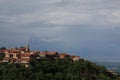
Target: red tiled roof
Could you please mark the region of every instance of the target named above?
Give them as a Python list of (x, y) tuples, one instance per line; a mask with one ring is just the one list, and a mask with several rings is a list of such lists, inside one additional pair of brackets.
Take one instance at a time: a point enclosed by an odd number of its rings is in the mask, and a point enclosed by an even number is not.
[(52, 55), (54, 55), (58, 53), (56, 52), (47, 52), (47, 54)]
[(19, 48), (18, 50), (23, 51), (27, 50), (24, 48)]
[(46, 55), (48, 53), (46, 52), (40, 52), (40, 54), (42, 54)]
[(7, 51), (8, 50), (0, 50), (0, 53)]
[(10, 52), (15, 53), (20, 53), (20, 50), (13, 50)]

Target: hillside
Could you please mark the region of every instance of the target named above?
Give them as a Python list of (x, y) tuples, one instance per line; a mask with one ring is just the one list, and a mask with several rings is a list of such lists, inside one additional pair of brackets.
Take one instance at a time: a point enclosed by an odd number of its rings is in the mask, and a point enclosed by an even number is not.
[(51, 58), (45, 59), (37, 59), (36, 57), (32, 57), (31, 61), (30, 59), (30, 63), (29, 67), (26, 68), (25, 66), (17, 63), (18, 64), (14, 64), (2, 63), (0, 65), (0, 80), (120, 80), (120, 76), (118, 75), (114, 75), (108, 72), (107, 71), (104, 66), (96, 65), (96, 64), (89, 61), (83, 60), (85, 59), (81, 59), (78, 61), (74, 61), (70, 59), (58, 59), (60, 58), (55, 59)]

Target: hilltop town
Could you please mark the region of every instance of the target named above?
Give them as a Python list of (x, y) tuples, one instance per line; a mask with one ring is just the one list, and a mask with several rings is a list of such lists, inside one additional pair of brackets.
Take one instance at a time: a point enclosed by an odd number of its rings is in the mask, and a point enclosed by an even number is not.
[[(96, 63), (93, 63), (87, 60), (82, 59), (78, 56), (70, 55), (66, 53), (59, 53), (55, 51), (50, 52), (48, 51), (42, 51), (44, 52), (37, 50), (32, 50), (30, 49), (28, 44), (26, 44), (25, 47), (15, 48), (9, 48), (9, 49), (4, 47), (0, 48), (0, 80), (120, 80), (120, 75), (109, 71), (103, 66), (99, 65), (96, 65)], [(2, 55), (2, 60), (1, 58)], [(4, 58), (3, 56), (4, 54)]]
[(29, 64), (29, 62), (31, 58), (31, 56), (36, 55), (38, 56), (35, 58), (39, 59), (54, 58), (54, 59), (59, 58), (63, 59), (64, 58), (68, 58), (74, 60), (72, 61), (76, 61), (80, 59), (80, 58), (81, 57), (77, 56), (70, 55), (66, 53), (59, 53), (55, 51), (50, 52), (48, 51), (40, 52), (42, 51), (37, 50), (31, 51), (28, 44), (26, 44), (25, 47), (15, 48), (6, 49), (8, 48), (2, 48), (0, 49), (0, 53), (3, 53), (5, 55), (2, 61), (0, 62), (14, 63)]

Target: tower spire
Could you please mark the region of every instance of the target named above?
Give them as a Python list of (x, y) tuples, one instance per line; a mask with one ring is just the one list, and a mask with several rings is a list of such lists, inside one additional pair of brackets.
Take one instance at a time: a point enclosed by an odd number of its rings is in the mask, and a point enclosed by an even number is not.
[(28, 41), (27, 42), (25, 47), (26, 51), (30, 51)]

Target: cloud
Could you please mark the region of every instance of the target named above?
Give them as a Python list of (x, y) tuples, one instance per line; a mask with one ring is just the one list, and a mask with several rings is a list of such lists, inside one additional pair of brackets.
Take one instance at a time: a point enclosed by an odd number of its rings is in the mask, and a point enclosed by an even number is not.
[[(113, 52), (119, 53), (120, 51), (118, 50), (119, 46), (116, 44), (119, 44), (119, 38), (120, 32), (119, 34), (120, 27), (119, 29), (120, 21), (120, 12), (119, 7), (120, 1), (118, 0), (34, 0), (36, 1), (31, 0), (27, 1), (28, 0), (18, 0), (20, 1), (12, 0), (0, 0), (0, 39), (1, 41), (6, 42), (11, 46), (13, 47), (13, 44), (17, 44), (24, 43), (28, 40), (32, 42), (36, 41), (36, 44), (32, 44), (42, 48), (48, 47), (50, 49), (54, 49), (59, 48), (63, 50), (63, 51), (67, 50), (67, 51), (75, 53), (79, 52), (79, 50), (81, 50), (83, 54), (80, 54), (84, 56), (90, 57), (99, 51), (100, 53), (104, 52), (107, 56), (109, 52), (112, 56)], [(37, 44), (38, 43), (42, 43), (42, 47)], [(111, 46), (115, 49), (111, 50), (110, 46)], [(96, 56), (97, 58), (101, 55), (97, 56), (97, 53)], [(43, 44), (44, 42), (45, 46)], [(8, 43), (11, 42), (13, 43)]]
[(38, 1), (40, 0), (32, 1), (33, 0), (27, 1), (15, 1), (1, 0), (1, 9), (0, 7), (1, 13), (0, 18), (0, 22), (6, 24), (6, 23), (11, 25), (12, 27), (12, 23), (14, 25), (24, 25), (32, 23), (38, 22), (50, 25), (57, 25), (55, 26), (62, 25), (79, 25), (83, 24), (94, 25), (98, 25), (107, 26), (119, 24), (120, 20), (119, 11), (120, 13), (119, 6), (120, 1), (116, 0), (118, 1), (109, 0), (111, 1), (105, 0), (79, 0), (65, 0), (67, 1), (59, 0), (50, 0), (52, 1), (47, 0), (43, 1), (44, 0)]
[[(34, 34), (34, 36), (39, 37), (40, 40), (47, 42), (59, 42), (60, 40), (60, 42), (65, 40), (64, 37), (65, 32), (67, 31), (66, 28), (62, 27), (40, 27), (42, 28), (38, 27), (40, 28), (35, 28), (31, 30), (31, 34)], [(32, 30), (33, 30), (33, 31), (32, 32)]]
[[(99, 12), (101, 13), (100, 14), (105, 18), (104, 22), (110, 24), (119, 24), (120, 22), (120, 17), (119, 13), (120, 15), (120, 10), (113, 10), (115, 11), (111, 10), (103, 10)], [(105, 22), (105, 20), (106, 20), (106, 21)]]
[[(110, 0), (112, 1), (104, 0), (73, 0), (75, 1), (69, 0), (64, 1), (60, 0), (55, 0), (47, 1), (49, 0), (43, 1), (38, 1), (40, 0), (34, 1), (30, 0), (29, 2), (27, 1), (10, 1), (6, 0), (1, 3), (1, 20), (4, 20), (0, 22), (6, 22), (6, 23), (19, 25), (32, 23), (37, 22), (42, 22), (46, 24), (63, 25), (73, 25), (78, 24), (76, 25), (83, 24), (93, 24), (102, 25), (100, 24), (107, 25), (112, 25), (119, 24), (119, 20), (120, 21), (119, 15), (112, 15), (119, 12), (120, 12), (118, 3), (120, 2), (120, 1), (116, 1)], [(113, 9), (114, 7), (114, 11)]]

